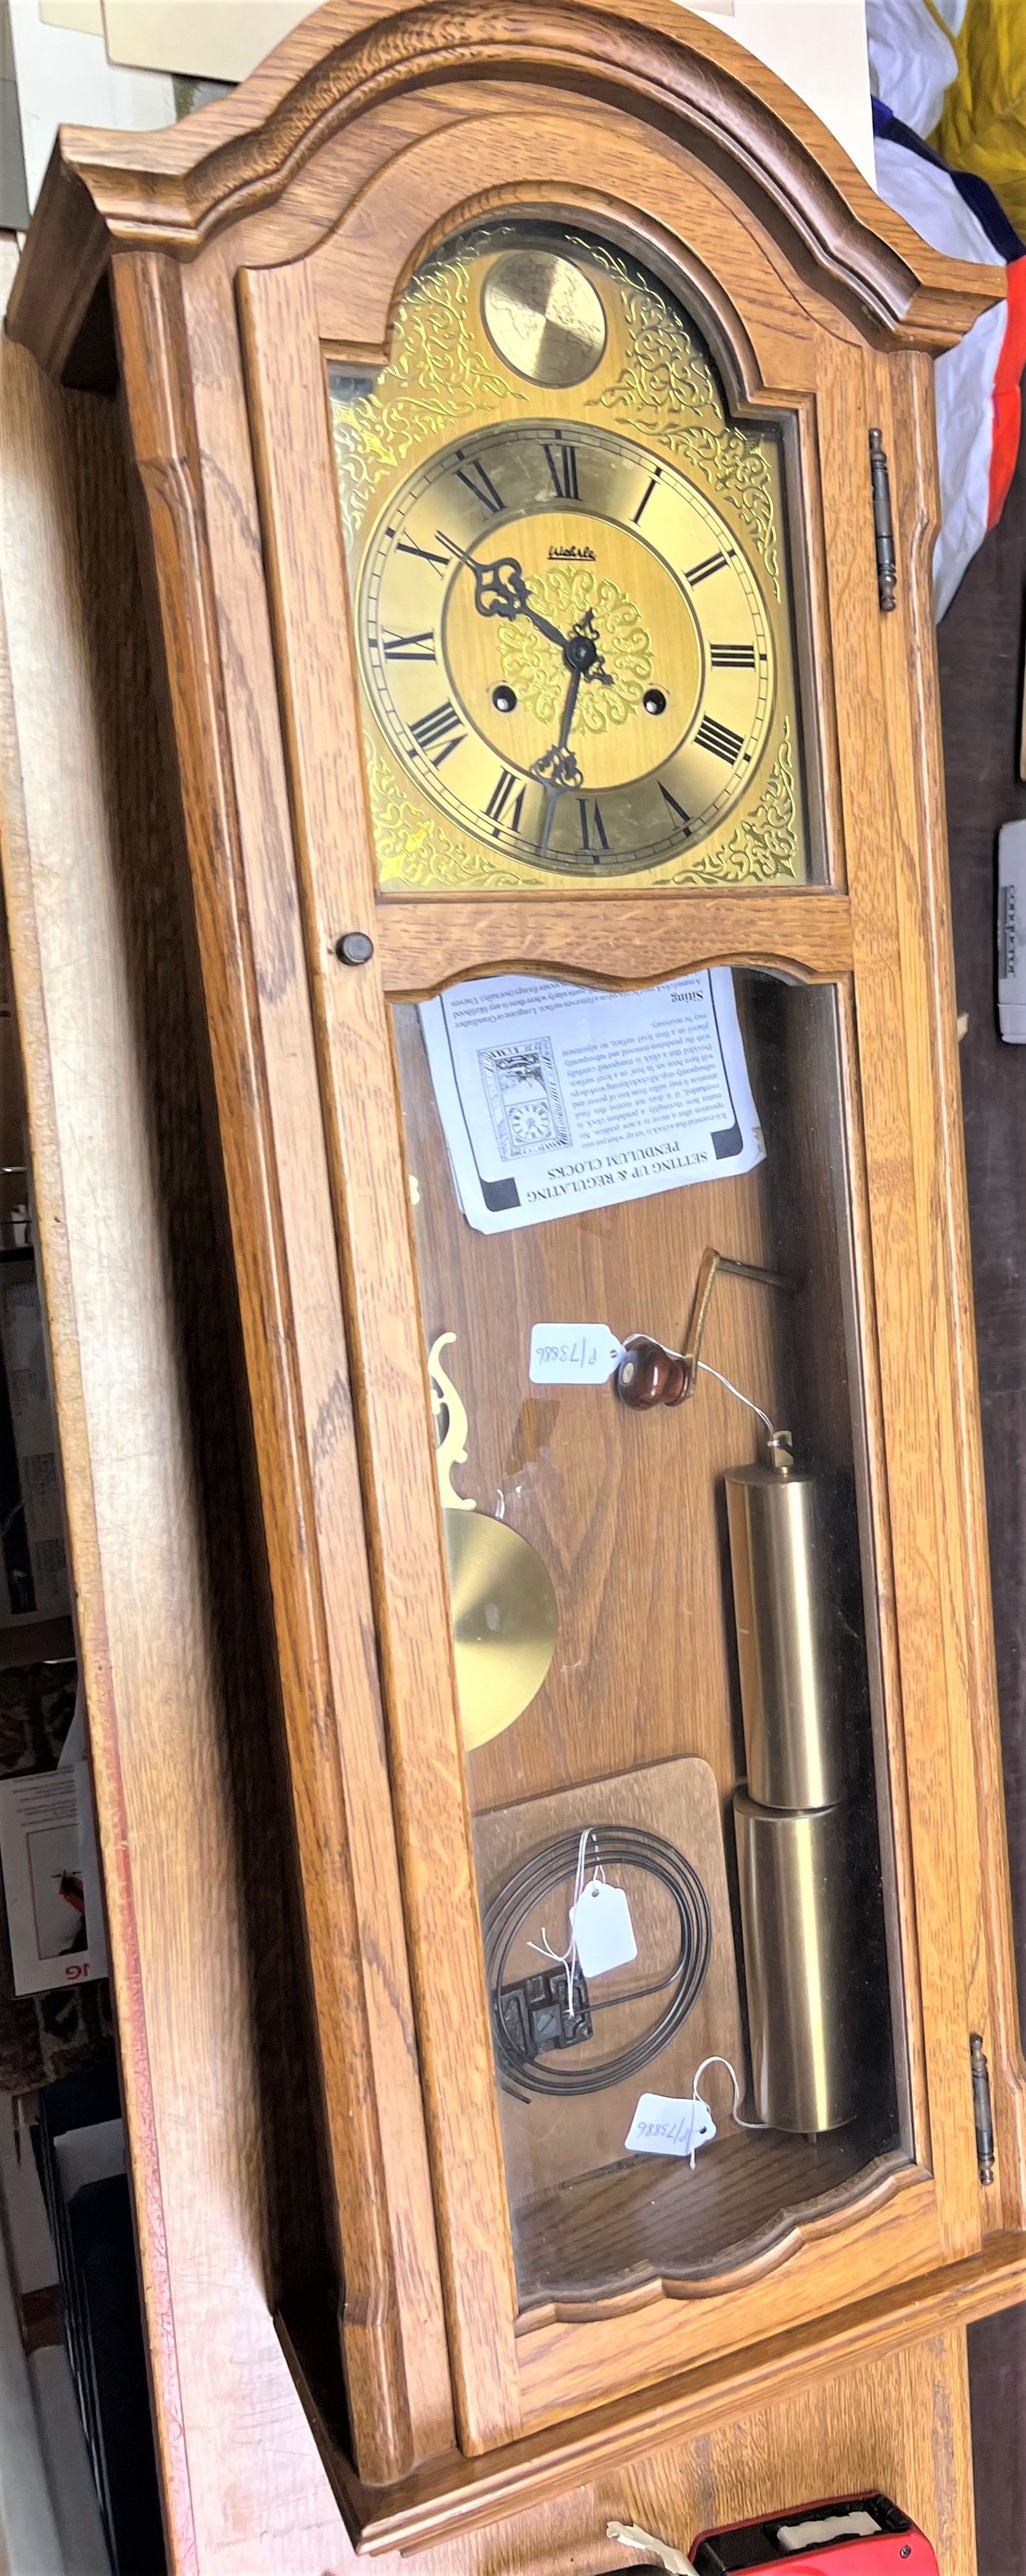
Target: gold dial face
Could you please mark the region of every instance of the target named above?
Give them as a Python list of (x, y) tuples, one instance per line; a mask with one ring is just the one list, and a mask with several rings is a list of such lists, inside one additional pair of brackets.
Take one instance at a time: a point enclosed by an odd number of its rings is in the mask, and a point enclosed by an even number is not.
[(398, 891), (639, 880), (650, 885), (792, 881), (808, 874), (796, 759), (798, 733), (778, 442), (773, 434), (728, 423), (708, 354), (667, 295), (621, 256), (579, 239), (504, 226), (444, 253), (414, 280), (398, 319), (392, 363), (373, 387), (330, 374), (341, 496), (353, 574), (359, 659), (367, 719), (367, 764), (381, 884)]

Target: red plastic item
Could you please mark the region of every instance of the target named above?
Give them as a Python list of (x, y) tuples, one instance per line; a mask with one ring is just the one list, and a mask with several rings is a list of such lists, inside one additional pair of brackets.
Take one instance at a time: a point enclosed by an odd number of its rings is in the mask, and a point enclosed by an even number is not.
[[(880, 2493), (818, 2501), (780, 2514), (699, 2534), (689, 2550), (698, 2576), (762, 2576), (788, 2565), (799, 2576), (940, 2576), (933, 2545), (902, 2510)], [(835, 2523), (854, 2516), (867, 2517), (879, 2526), (873, 2533), (853, 2529), (820, 2535), (812, 2533), (797, 2547), (780, 2538), (781, 2532), (792, 2534), (804, 2524)]]

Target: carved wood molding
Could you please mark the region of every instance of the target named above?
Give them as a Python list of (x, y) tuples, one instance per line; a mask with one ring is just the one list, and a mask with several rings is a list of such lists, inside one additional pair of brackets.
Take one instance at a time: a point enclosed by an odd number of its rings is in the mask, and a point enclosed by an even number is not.
[[(635, 0), (628, 15), (611, 0), (509, 0), (502, 7), (428, 5), (379, 16), (373, 0), (328, 0), (226, 101), (156, 135), (103, 134), (71, 126), (62, 129), (16, 281), (7, 327), (53, 372), (60, 372), (113, 244), (195, 257), (215, 233), (275, 206), (315, 153), (353, 121), (405, 92), (459, 78), (556, 84), (620, 108), (669, 134), (723, 173), (783, 241), (796, 266), (814, 269), (826, 291), (855, 306), (869, 332), (937, 350), (950, 345), (1001, 292), (1000, 273), (942, 259), (878, 199), (829, 132), (786, 86), (733, 40), (665, 0)], [(310, 245), (297, 237), (292, 256)]]
[(854, 2221), (882, 2208), (900, 2191), (931, 2180), (925, 2168), (905, 2162), (900, 2150), (879, 2157), (860, 2174), (818, 2202), (807, 2204), (803, 2210), (786, 2209), (758, 2243), (736, 2263), (725, 2265), (722, 2259), (688, 2273), (668, 2269), (643, 2285), (604, 2298), (593, 2293), (562, 2294), (521, 2312), (516, 2329), (519, 2342), (547, 2324), (583, 2324), (631, 2314), (665, 2301), (683, 2302), (721, 2297), (782, 2268), (809, 2245), (838, 2233)]

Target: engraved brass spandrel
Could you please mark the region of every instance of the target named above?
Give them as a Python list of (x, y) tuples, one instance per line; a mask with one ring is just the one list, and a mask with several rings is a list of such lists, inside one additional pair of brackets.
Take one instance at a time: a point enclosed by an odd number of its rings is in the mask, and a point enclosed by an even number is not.
[(730, 501), (758, 548), (777, 600), (781, 599), (780, 568), (776, 537), (778, 508), (769, 456), (761, 445), (726, 419), (711, 368), (694, 340), (683, 332), (668, 301), (650, 281), (643, 286), (632, 282), (625, 262), (600, 247), (594, 253), (622, 283), (626, 352), (618, 377), (587, 399), (626, 425), (642, 430), (658, 446), (698, 471), (712, 492)]
[(344, 522), (351, 542), (358, 536), (372, 501), (406, 463), (438, 437), (449, 437), (464, 421), (468, 426), (527, 400), (526, 393), (503, 374), (471, 308), (471, 276), (466, 261), (455, 256), (442, 266), (432, 263), (413, 280), (397, 314), (391, 361), (372, 385), (349, 402), (332, 401), (334, 441)]
[[(514, 861), (503, 861), (445, 831), (408, 794), (387, 759), (368, 736), (364, 746), (368, 778), (377, 827), (377, 849), (383, 884), (415, 893), (434, 889), (453, 893), (492, 890), (522, 890), (529, 874)], [(789, 731), (785, 731), (771, 775), (753, 813), (742, 818), (728, 839), (649, 876), (646, 883), (674, 888), (710, 886), (756, 887), (777, 882), (794, 882), (800, 875), (801, 851)]]
[(381, 884), (413, 893), (435, 889), (450, 892), (521, 891), (528, 872), (514, 861), (505, 862), (447, 830), (421, 801), (414, 799), (373, 737), (365, 736), (364, 754)]
[(802, 851), (789, 722), (785, 719), (783, 734), (772, 770), (756, 806), (742, 817), (727, 841), (695, 854), (674, 871), (668, 871), (661, 882), (674, 886), (763, 885), (800, 878)]

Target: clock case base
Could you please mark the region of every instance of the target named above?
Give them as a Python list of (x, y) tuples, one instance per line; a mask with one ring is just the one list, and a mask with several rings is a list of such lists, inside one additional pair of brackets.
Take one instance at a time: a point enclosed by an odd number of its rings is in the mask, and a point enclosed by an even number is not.
[(839, 2311), (827, 2331), (772, 2336), (754, 2348), (664, 2383), (656, 2393), (573, 2419), (544, 2437), (472, 2461), (456, 2450), (383, 2489), (361, 2482), (352, 2465), (345, 2391), (333, 2314), (306, 2298), (278, 2309), (275, 2323), (327, 2476), (358, 2556), (413, 2555), (567, 2496), (587, 2479), (604, 2483), (638, 2463), (737, 2424), (753, 2409), (799, 2403), (802, 2393), (823, 2386), (835, 2370), (881, 2369), (893, 2354), (936, 2345), (936, 2339), (1026, 2298), (1026, 2234), (993, 2236), (984, 2255)]

